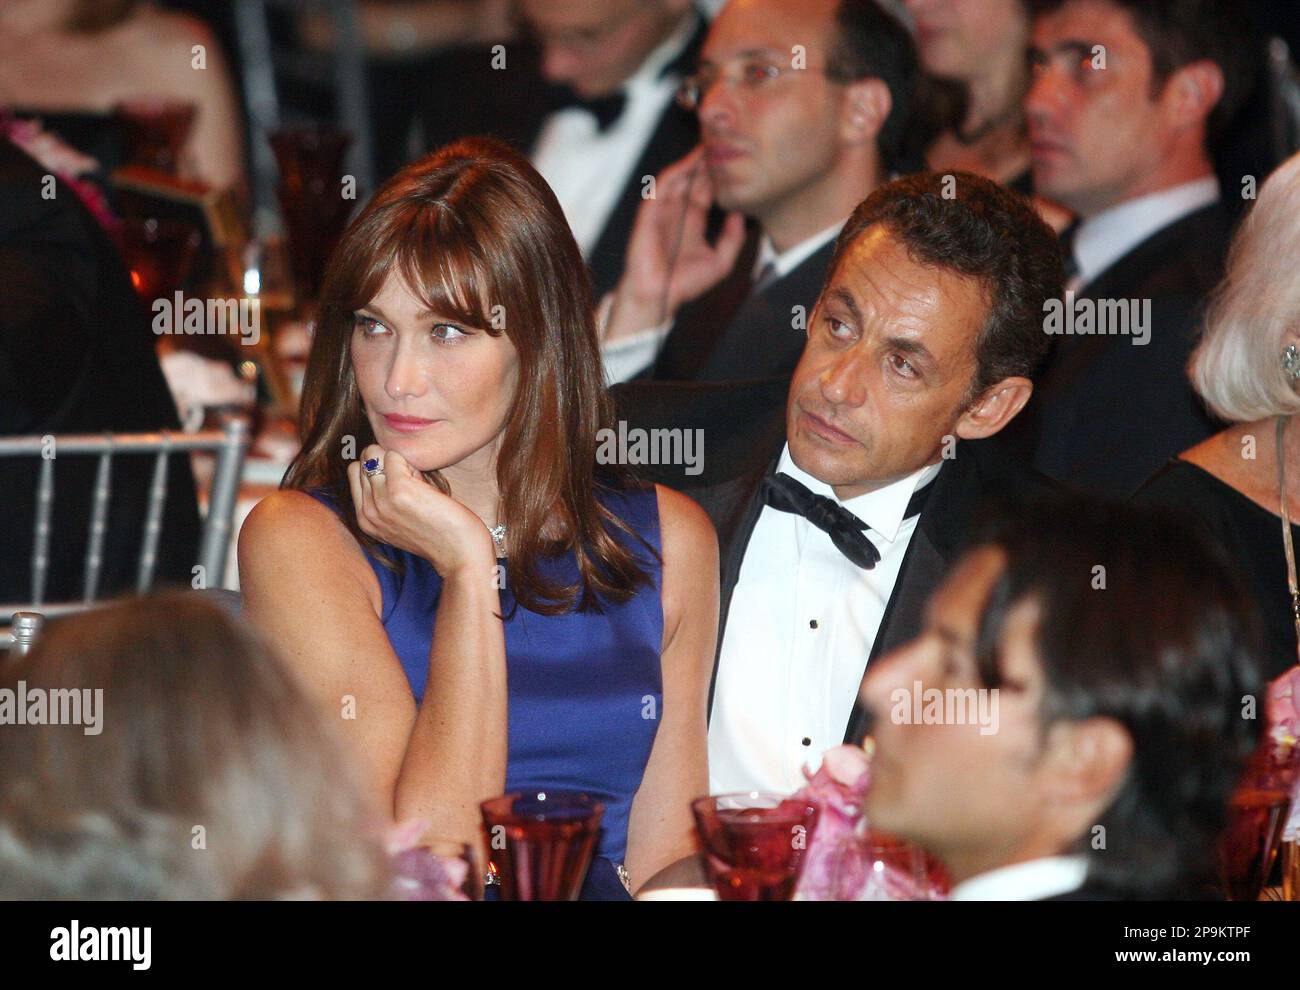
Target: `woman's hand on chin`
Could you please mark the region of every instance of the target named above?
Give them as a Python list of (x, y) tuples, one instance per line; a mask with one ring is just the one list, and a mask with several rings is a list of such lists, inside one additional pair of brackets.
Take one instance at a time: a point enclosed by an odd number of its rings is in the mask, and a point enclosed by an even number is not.
[[(399, 453), (371, 444), (363, 450), (360, 458), (348, 465), (347, 471), (359, 527), (365, 533), (382, 542), (426, 558), (444, 579), (461, 570), (490, 571), (496, 562), (493, 542), (486, 526), (472, 510), (433, 486)], [(371, 459), (378, 461), (383, 473), (368, 475), (362, 466)]]

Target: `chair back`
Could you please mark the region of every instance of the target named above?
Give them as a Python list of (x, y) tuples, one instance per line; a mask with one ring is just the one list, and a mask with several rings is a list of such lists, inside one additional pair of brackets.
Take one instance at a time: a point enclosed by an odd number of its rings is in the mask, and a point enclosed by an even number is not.
[[(184, 434), (168, 432), (135, 434), (119, 433), (0, 437), (0, 457), (41, 457), (37, 486), (31, 562), (31, 602), (0, 604), (0, 642), (9, 642), (8, 627), (14, 612), (29, 611), (52, 617), (89, 608), (97, 599), (103, 563), (102, 555), (112, 486), (112, 460), (116, 453), (154, 453), (154, 460), (142, 541), (136, 567), (136, 594), (146, 594), (152, 587), (166, 495), (170, 455), (180, 452), (206, 451), (217, 454), (201, 534), (199, 563), (208, 581), (219, 583), (225, 572), (240, 479), (249, 440), (249, 425), (246, 419), (232, 418), (223, 429)], [(83, 595), (79, 601), (50, 603), (44, 600), (49, 564), (49, 552), (54, 498), (56, 457), (94, 456), (98, 458), (90, 515), (90, 525), (84, 562)]]

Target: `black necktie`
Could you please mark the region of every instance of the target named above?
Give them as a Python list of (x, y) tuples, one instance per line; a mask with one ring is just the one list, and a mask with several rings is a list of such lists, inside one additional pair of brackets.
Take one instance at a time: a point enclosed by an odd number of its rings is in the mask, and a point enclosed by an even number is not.
[(1074, 246), (1081, 221), (1074, 220), (1061, 233), (1059, 238), (1064, 268), (1065, 280), (1067, 284), (1079, 274), (1080, 268), (1074, 252)]
[(626, 93), (621, 89), (604, 96), (588, 99), (582, 97), (568, 86), (555, 84), (547, 86), (547, 104), (551, 112), (574, 108), (585, 110), (595, 116), (598, 132), (604, 132), (621, 117), (626, 105)]
[[(872, 569), (880, 558), (879, 552), (865, 534), (868, 525), (832, 499), (817, 494), (789, 475), (779, 472), (764, 479), (760, 487), (761, 495), (765, 503), (780, 511), (801, 515), (819, 529), (827, 533), (834, 545), (850, 562), (863, 569)], [(934, 484), (928, 484), (914, 493), (905, 511), (905, 519), (920, 513)]]

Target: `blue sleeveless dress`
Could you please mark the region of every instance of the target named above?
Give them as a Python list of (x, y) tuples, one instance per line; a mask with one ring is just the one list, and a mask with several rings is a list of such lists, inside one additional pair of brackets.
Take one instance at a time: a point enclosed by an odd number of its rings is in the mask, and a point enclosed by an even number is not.
[[(662, 644), (661, 564), (640, 541), (616, 529), (611, 531), (653, 580), (622, 605), (599, 598), (601, 610), (545, 616), (517, 606), (509, 590), (501, 591), (508, 684), (508, 729), (506, 792), (553, 789), (584, 792), (603, 803), (602, 831), (581, 899), (629, 899), (615, 868), (625, 860), (630, 808), (649, 758), (662, 710), (661, 648)], [(382, 621), (419, 704), (427, 681), (429, 654), (442, 581), (427, 559), (387, 546), (383, 550), (404, 569), (397, 574), (366, 553), (382, 590)], [(598, 490), (598, 498), (659, 554), (661, 549), (658, 507), (654, 487)], [(541, 572), (566, 584), (578, 581), (577, 561), (571, 553), (542, 561)], [(337, 502), (323, 489), (306, 491), (338, 514)]]

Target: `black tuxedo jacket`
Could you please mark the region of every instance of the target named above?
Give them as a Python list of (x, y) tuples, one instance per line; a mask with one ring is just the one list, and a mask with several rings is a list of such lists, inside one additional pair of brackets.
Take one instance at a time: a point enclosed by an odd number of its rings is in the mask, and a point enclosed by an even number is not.
[[(427, 147), (433, 148), (468, 134), (486, 134), (508, 141), (524, 154), (532, 152), (550, 110), (548, 87), (541, 73), (541, 56), (535, 44), (525, 41), (509, 46), (506, 73), (493, 69), (491, 51), (478, 47), (451, 51), (439, 56), (436, 76), (418, 112)], [(698, 119), (672, 100), (664, 110), (587, 259), (597, 301), (616, 284), (622, 272), (626, 247), (642, 196), (643, 176), (655, 175), (693, 149), (699, 142)], [(693, 72), (707, 33), (708, 20), (697, 10), (698, 26), (684, 50), (663, 71), (682, 77)]]
[[(752, 228), (733, 270), (719, 285), (680, 309), (656, 361), (647, 377), (663, 381), (744, 381), (789, 376), (797, 364), (805, 343), (807, 322), (821, 290), (834, 248), (834, 238), (783, 277), (775, 280), (756, 293), (751, 292), (752, 272), (760, 235)], [(797, 319), (796, 307), (802, 307), (802, 320)]]
[[(785, 441), (786, 380), (778, 379), (755, 382), (698, 385), (637, 381), (612, 388), (620, 417), (631, 427), (704, 429), (704, 471), (692, 478), (679, 466), (656, 466), (637, 469), (645, 479), (677, 488), (699, 502), (714, 523), (719, 537), (721, 590), (718, 647), (719, 653), (734, 591), (748, 545), (763, 505), (758, 491), (761, 480), (773, 473)], [(994, 439), (959, 442), (953, 458), (942, 465), (908, 547), (869, 656), (864, 665), (914, 638), (920, 631), (924, 606), (963, 546), (983, 511), (1049, 492), (1053, 485)], [(845, 741), (858, 742), (868, 728), (865, 712), (856, 704), (845, 733)]]
[[(149, 319), (111, 242), (69, 187), (58, 181), (53, 200), (41, 196), (46, 170), (7, 141), (0, 138), (0, 374), (0, 435), (154, 431), (179, 428), (176, 410), (157, 359)], [(79, 598), (97, 458), (81, 456), (60, 457), (55, 449), (55, 488), (46, 601), (57, 602)], [(102, 596), (133, 587), (152, 469), (153, 455), (116, 455), (112, 460), (111, 491), (99, 590)], [(0, 602), (31, 601), (30, 562), (39, 458), (1, 458), (0, 498)], [(187, 454), (176, 454), (171, 459), (155, 578), (189, 581), (198, 546), (199, 523), (194, 483)]]
[(1186, 365), (1194, 346), (1204, 303), (1221, 276), (1231, 232), (1229, 216), (1220, 205), (1210, 205), (1158, 231), (1080, 289), (1077, 299), (1151, 300), (1151, 334), (1149, 344), (1135, 347), (1130, 336), (1058, 336), (1028, 406), (1007, 429), (1008, 441), (1046, 475), (1088, 492), (1119, 499), (1127, 498), (1168, 459), (1221, 429), (1206, 411), (1187, 380)]
[[(638, 210), (643, 200), (644, 176), (657, 174), (669, 165), (684, 157), (699, 143), (699, 127), (696, 115), (684, 109), (673, 99), (665, 109), (639, 160), (633, 168), (597, 241), (587, 259), (592, 276), (594, 297), (597, 301), (614, 288), (622, 274), (627, 247)], [(664, 71), (683, 77), (694, 71), (707, 34), (708, 22), (700, 15), (698, 27), (683, 51)]]

